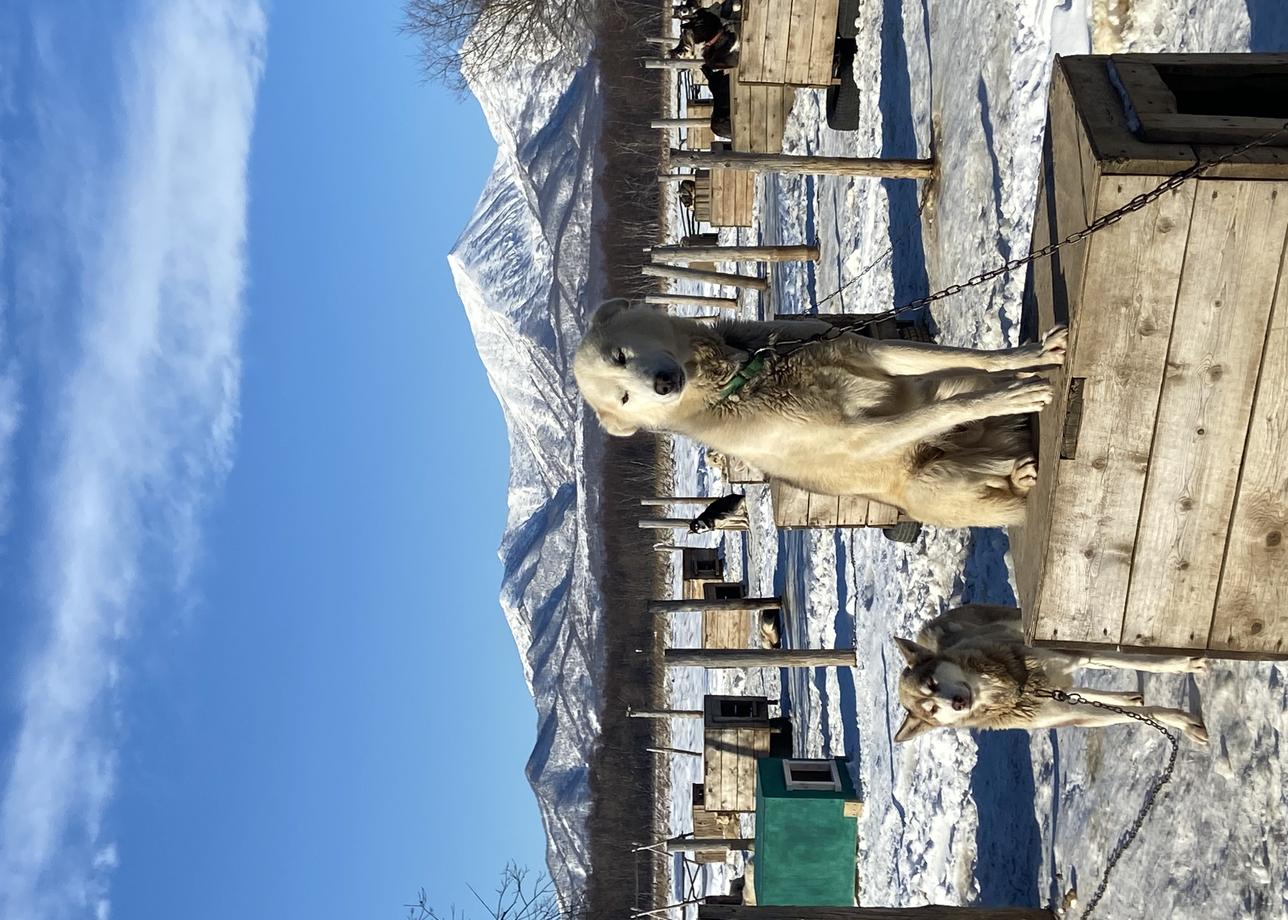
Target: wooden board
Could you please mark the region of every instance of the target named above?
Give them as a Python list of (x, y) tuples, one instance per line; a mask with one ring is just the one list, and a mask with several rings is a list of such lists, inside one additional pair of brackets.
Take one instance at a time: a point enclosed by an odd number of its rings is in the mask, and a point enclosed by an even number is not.
[(1288, 652), (1288, 551), (1283, 538), (1288, 528), (1288, 285), (1283, 277), (1285, 262), (1281, 255), (1278, 287), (1262, 359), (1262, 365), (1244, 454), (1209, 644), (1210, 649), (1253, 651), (1280, 654)]
[(1198, 182), (1184, 270), (1159, 407), (1121, 641), (1134, 645), (1204, 649), (1209, 635), (1243, 447), (1288, 224), (1288, 183), (1212, 180)]
[[(1074, 321), (1077, 345), (1066, 369), (1083, 401), (1075, 456), (1063, 458), (1053, 449), (1040, 462), (1054, 474), (1059, 497), (1047, 512), (1051, 553), (1046, 563), (1039, 607), (1053, 614), (1039, 618), (1034, 637), (1045, 640), (1117, 642), (1121, 628), (1156, 410), (1186, 244), (1187, 227), (1194, 194), (1194, 186), (1185, 186), (1092, 238), (1082, 301)], [(1156, 184), (1150, 177), (1108, 176), (1102, 185), (1099, 213), (1107, 213)], [(1066, 429), (1054, 416), (1045, 418), (1049, 434), (1060, 434), (1064, 446)], [(1084, 324), (1077, 318), (1084, 313), (1094, 320)]]
[(729, 727), (707, 727), (704, 733), (704, 763), (703, 767), (705, 808), (712, 811), (727, 812), (748, 812), (755, 810), (755, 778), (757, 757), (768, 755), (770, 730), (763, 728)]
[(737, 68), (740, 80), (752, 83), (826, 87), (831, 84), (833, 55), (836, 35), (838, 8), (837, 0), (745, 0), (740, 34), (741, 44)]
[(713, 227), (750, 227), (752, 223), (755, 175), (749, 171), (728, 169), (714, 169), (710, 171), (711, 207), (708, 221)]
[[(1084, 123), (1075, 108), (1072, 87), (1064, 66), (1053, 69), (1042, 171), (1039, 177), (1038, 200), (1031, 246), (1035, 249), (1064, 238), (1087, 225), (1094, 216), (1100, 172)], [(1018, 593), (1025, 616), (1026, 632), (1031, 638), (1042, 611), (1041, 583), (1047, 558), (1050, 519), (1055, 495), (1056, 479), (1067, 401), (1067, 375), (1063, 370), (1052, 376), (1056, 391), (1055, 401), (1034, 421), (1039, 463), (1039, 480), (1028, 496), (1025, 526), (1011, 528), (1010, 534)], [(1089, 244), (1083, 242), (1066, 247), (1031, 266), (1026, 281), (1021, 336), (1028, 340), (1059, 323), (1070, 324), (1071, 303), (1081, 290)]]

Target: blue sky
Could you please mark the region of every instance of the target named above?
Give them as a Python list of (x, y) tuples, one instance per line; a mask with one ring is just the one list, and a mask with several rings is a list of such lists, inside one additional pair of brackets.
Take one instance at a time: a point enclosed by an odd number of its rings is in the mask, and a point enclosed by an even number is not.
[(475, 103), (419, 83), (411, 42), (398, 34), (394, 0), (24, 0), (0, 7), (0, 705), (0, 914), (8, 920), (72, 917), (397, 917), (421, 885), (439, 905), (470, 902), (466, 883), (489, 887), (508, 858), (539, 867), (545, 842), (522, 768), (534, 739), (534, 712), (497, 599), (508, 457), (505, 430), (452, 286), (445, 255), (470, 214), (496, 151)]

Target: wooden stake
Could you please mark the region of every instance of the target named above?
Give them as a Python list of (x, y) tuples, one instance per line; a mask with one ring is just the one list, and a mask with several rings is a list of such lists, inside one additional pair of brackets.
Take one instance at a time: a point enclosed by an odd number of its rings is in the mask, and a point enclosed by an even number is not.
[(710, 123), (710, 117), (696, 116), (692, 117), (670, 117), (654, 119), (650, 123), (650, 127), (654, 129), (693, 128), (707, 127)]
[[(690, 520), (685, 518), (642, 518), (639, 522), (640, 529), (670, 529), (675, 528), (689, 530)], [(748, 523), (745, 518), (730, 517), (715, 522), (717, 530), (748, 530)]]
[(669, 853), (684, 852), (693, 852), (707, 850), (754, 850), (754, 840), (749, 838), (717, 838), (681, 837), (669, 839), (667, 843), (667, 849)]
[(675, 293), (644, 295), (643, 302), (656, 305), (666, 305), (670, 304), (683, 305), (708, 306), (723, 309), (737, 309), (739, 305), (739, 299), (714, 296)]
[(737, 261), (777, 262), (800, 261), (819, 261), (819, 249), (816, 245), (724, 246), (653, 246), (649, 253), (652, 262)]
[(671, 149), (669, 159), (670, 166), (689, 166), (697, 168), (727, 168), (760, 172), (809, 174), (816, 175), (850, 175), (892, 179), (930, 179), (934, 174), (933, 160), (836, 157), (759, 153), (740, 151), (696, 151)]
[(1011, 907), (1005, 908), (942, 906), (933, 905), (904, 908), (878, 907), (799, 907), (777, 906), (705, 905), (699, 906), (698, 920), (1054, 920), (1055, 914), (1048, 909), (1032, 907)]
[(664, 70), (684, 70), (700, 68), (704, 62), (698, 59), (673, 58), (664, 58), (660, 59), (642, 59), (645, 69)]
[(628, 716), (632, 718), (662, 719), (677, 718), (704, 719), (705, 715), (703, 710), (632, 710), (628, 710)]
[(640, 498), (640, 504), (645, 507), (654, 506), (665, 506), (675, 504), (699, 504), (706, 505), (715, 500), (719, 496), (656, 496)]
[(646, 751), (652, 753), (663, 755), (669, 754), (691, 756), (700, 758), (704, 756), (703, 752), (669, 747), (647, 747)]
[(668, 649), (664, 650), (665, 664), (669, 667), (702, 667), (715, 669), (765, 667), (805, 668), (810, 667), (856, 667), (856, 650), (852, 648), (824, 649), (685, 649)]
[(722, 272), (661, 264), (644, 264), (641, 271), (645, 276), (666, 278), (677, 280), (687, 280), (764, 291), (768, 291), (770, 286), (769, 280), (761, 277)]
[(651, 600), (648, 605), (648, 611), (655, 615), (665, 615), (677, 612), (691, 612), (712, 611), (723, 612), (756, 611), (782, 608), (782, 598), (777, 597), (752, 597), (709, 599), (675, 599)]

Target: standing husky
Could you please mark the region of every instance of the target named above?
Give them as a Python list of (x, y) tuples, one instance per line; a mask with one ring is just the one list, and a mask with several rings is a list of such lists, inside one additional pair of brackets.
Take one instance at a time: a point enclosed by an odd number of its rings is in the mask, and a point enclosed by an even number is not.
[[(1130, 716), (1085, 705), (1076, 705), (1040, 695), (1035, 691), (1072, 688), (1073, 673), (1080, 668), (1127, 669), (1165, 673), (1199, 672), (1205, 670), (1204, 659), (1101, 652), (1092, 653), (1024, 646), (1019, 609), (984, 605), (969, 605), (949, 611), (925, 626), (916, 642), (899, 638), (895, 640), (907, 664), (899, 680), (899, 699), (907, 714), (894, 739), (903, 742), (931, 729), (945, 727), (973, 729), (1096, 727), (1134, 721)], [(1084, 698), (1128, 709), (1183, 731), (1193, 741), (1206, 744), (1208, 736), (1201, 717), (1171, 708), (1146, 706), (1140, 693), (1075, 689)]]
[[(641, 429), (681, 433), (804, 489), (828, 495), (863, 495), (901, 508), (917, 520), (941, 526), (996, 526), (1022, 522), (1026, 495), (1037, 479), (1027, 416), (1052, 400), (1052, 385), (1034, 373), (1063, 363), (1068, 332), (1055, 328), (1040, 342), (994, 352), (843, 334), (824, 321), (724, 322), (709, 326), (617, 300), (600, 307), (576, 353), (573, 368), (581, 392), (609, 434), (626, 437)], [(828, 333), (836, 335), (786, 354), (781, 344)]]

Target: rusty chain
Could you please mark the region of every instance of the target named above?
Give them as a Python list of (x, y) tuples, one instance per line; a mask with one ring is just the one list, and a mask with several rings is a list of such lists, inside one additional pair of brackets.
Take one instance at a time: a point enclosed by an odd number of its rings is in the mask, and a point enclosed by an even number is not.
[(1039, 695), (1072, 705), (1086, 705), (1124, 715), (1158, 730), (1167, 740), (1170, 746), (1170, 752), (1167, 764), (1145, 795), (1144, 801), (1135, 818), (1109, 855), (1099, 883), (1081, 915), (1080, 920), (1088, 920), (1096, 909), (1106, 890), (1110, 877), (1124, 853), (1136, 839), (1146, 819), (1151, 812), (1161, 789), (1172, 779), (1179, 751), (1178, 737), (1157, 720), (1138, 711), (1088, 699), (1075, 692), (1057, 689), (1034, 691)]
[[(1190, 179), (1201, 175), (1208, 170), (1258, 147), (1265, 146), (1288, 131), (1288, 121), (1278, 128), (1210, 160), (1197, 162), (1165, 179), (1155, 188), (1139, 194), (1120, 207), (1094, 220), (1084, 228), (1068, 236), (974, 276), (966, 281), (952, 284), (931, 294), (905, 303), (871, 317), (873, 322), (894, 318), (982, 284), (1034, 262), (1052, 255), (1063, 247), (1074, 244), (1122, 219), (1126, 215), (1142, 209)], [(840, 287), (820, 302), (825, 303), (838, 296), (860, 279), (861, 275)]]

